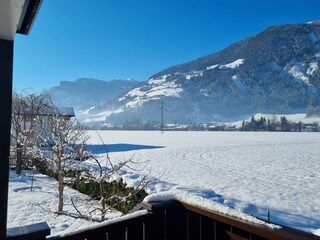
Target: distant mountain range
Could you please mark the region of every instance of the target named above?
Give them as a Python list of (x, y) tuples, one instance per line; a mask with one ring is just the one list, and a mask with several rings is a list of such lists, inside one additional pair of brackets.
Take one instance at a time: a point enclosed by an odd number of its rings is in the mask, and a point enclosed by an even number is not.
[(219, 52), (182, 64), (171, 67), (153, 75), (146, 81), (142, 83), (134, 81), (119, 80), (108, 82), (103, 82), (95, 80), (81, 79), (74, 82), (62, 82), (60, 86), (53, 89), (64, 105), (73, 105), (87, 123), (93, 122), (108, 123), (120, 123), (137, 118), (143, 121), (160, 121), (160, 104), (164, 102), (165, 122), (170, 123), (205, 123), (234, 118), (245, 114), (264, 113), (286, 113), (303, 112), (309, 106), (320, 106), (320, 20), (308, 23), (276, 26), (269, 28), (258, 34), (231, 45)]
[(133, 88), (142, 83), (135, 80), (114, 79), (116, 80), (104, 81), (95, 79), (87, 78), (82, 78), (74, 81), (61, 81), (59, 86), (53, 87), (49, 91), (54, 97), (58, 102), (58, 104), (65, 106), (71, 106), (77, 111), (82, 111), (88, 109), (99, 109), (100, 104), (104, 106), (109, 104), (112, 100), (124, 94)]

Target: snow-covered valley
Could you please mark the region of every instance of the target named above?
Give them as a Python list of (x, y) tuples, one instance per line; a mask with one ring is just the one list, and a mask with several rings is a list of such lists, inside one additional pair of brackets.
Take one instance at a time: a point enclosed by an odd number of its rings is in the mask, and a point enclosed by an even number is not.
[[(91, 137), (89, 143), (97, 146), (102, 145), (101, 138), (108, 147), (108, 153), (112, 161), (116, 162), (125, 159), (132, 158), (138, 161), (148, 161), (148, 165), (142, 172), (122, 171), (118, 173), (128, 184), (134, 186), (141, 174), (150, 172), (152, 181), (147, 188), (148, 193), (184, 193), (191, 197), (202, 198), (237, 211), (248, 213), (248, 206), (256, 211), (261, 219), (267, 219), (267, 212), (270, 211), (271, 221), (320, 235), (320, 164), (319, 160), (320, 152), (320, 133), (220, 132), (164, 132), (164, 134), (154, 131), (88, 131)], [(30, 185), (25, 178), (24, 183), (18, 183), (17, 178), (12, 177), (10, 183), (8, 226), (14, 226), (22, 224), (28, 224), (42, 220), (48, 222), (53, 232), (71, 231), (88, 225), (83, 222), (77, 225), (73, 224), (61, 217), (58, 224), (55, 215), (44, 214), (42, 209), (38, 205), (42, 203), (54, 207), (54, 190), (48, 190), (51, 183), (47, 180), (35, 181), (35, 192), (26, 191), (26, 187)], [(33, 209), (28, 212), (28, 218), (24, 218), (26, 214), (22, 207), (28, 205)], [(88, 160), (85, 164), (95, 164)], [(46, 192), (50, 193), (45, 199), (44, 195)], [(100, 159), (105, 154), (100, 153)]]

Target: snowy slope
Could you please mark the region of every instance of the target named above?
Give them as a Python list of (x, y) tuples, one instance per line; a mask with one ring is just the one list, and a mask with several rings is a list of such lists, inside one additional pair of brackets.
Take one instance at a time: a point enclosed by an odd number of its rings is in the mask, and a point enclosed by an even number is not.
[(167, 76), (163, 76), (159, 78), (153, 78), (149, 79), (143, 87), (139, 87), (132, 90), (127, 93), (124, 97), (119, 99), (119, 102), (126, 101), (125, 107), (129, 108), (133, 108), (141, 106), (146, 102), (159, 99), (162, 97), (179, 97), (183, 89), (178, 87), (175, 81), (167, 81)]
[(59, 86), (53, 87), (49, 89), (49, 93), (53, 96), (55, 100), (63, 106), (72, 106), (76, 111), (76, 115), (83, 113), (83, 114), (92, 112), (99, 111), (99, 105), (108, 103), (118, 96), (124, 94), (141, 83), (135, 80), (127, 79), (119, 79), (104, 81), (96, 79), (88, 78), (81, 78), (74, 81), (61, 81)]
[[(166, 119), (167, 123), (194, 124), (214, 122), (222, 119), (231, 118), (246, 114), (254, 114), (259, 112), (284, 114), (295, 113), (303, 113), (308, 106), (320, 106), (320, 25), (316, 22), (309, 23), (275, 26), (253, 36), (231, 45), (219, 52), (182, 64), (171, 67), (153, 75), (145, 82), (136, 88), (124, 94), (109, 105), (105, 105), (102, 112), (109, 112), (104, 116), (107, 123), (121, 123), (135, 119), (143, 121), (159, 121), (159, 113), (155, 114), (161, 101), (167, 104)], [(99, 116), (88, 116), (86, 123), (95, 120)]]

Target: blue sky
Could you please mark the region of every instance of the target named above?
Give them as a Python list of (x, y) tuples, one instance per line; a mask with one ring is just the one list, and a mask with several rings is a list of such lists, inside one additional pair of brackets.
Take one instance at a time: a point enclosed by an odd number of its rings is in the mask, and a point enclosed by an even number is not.
[(152, 75), (168, 67), (189, 61), (221, 50), (231, 44), (264, 30), (269, 26), (294, 23), (301, 23), (320, 19), (320, 0), (219, 0), (118, 0), (44, 0), (37, 19), (29, 36), (17, 35), (15, 39), (14, 88), (18, 91), (25, 89), (32, 91), (40, 91), (44, 89), (59, 85), (60, 81), (72, 81), (78, 78), (85, 77), (106, 80), (121, 78), (130, 78), (142, 81), (146, 80)]

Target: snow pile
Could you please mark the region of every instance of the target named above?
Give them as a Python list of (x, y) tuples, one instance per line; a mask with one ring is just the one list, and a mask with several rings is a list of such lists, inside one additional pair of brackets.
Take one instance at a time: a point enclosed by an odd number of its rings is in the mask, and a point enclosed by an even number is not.
[(71, 233), (66, 233), (58, 234), (62, 237), (67, 237), (67, 236), (83, 232), (85, 230), (95, 229), (106, 226), (107, 225), (123, 221), (127, 220), (148, 214), (148, 211), (146, 210), (140, 210), (133, 213), (130, 213), (120, 217), (105, 221), (105, 222), (98, 224), (93, 225), (90, 227), (86, 227), (85, 229), (81, 229), (76, 231), (74, 231), (70, 234)]
[(273, 224), (269, 224), (264, 221), (260, 220), (257, 218), (259, 215), (257, 207), (252, 204), (242, 205), (241, 208), (235, 209), (230, 208), (226, 206), (211, 200), (203, 197), (188, 193), (189, 192), (178, 190), (174, 190), (176, 191), (171, 191), (163, 192), (152, 194), (148, 196), (143, 200), (146, 202), (159, 202), (171, 200), (177, 200), (184, 203), (197, 207), (211, 211), (219, 212), (219, 213), (234, 217), (253, 223), (262, 225), (267, 226), (273, 229), (278, 229), (282, 227)]

